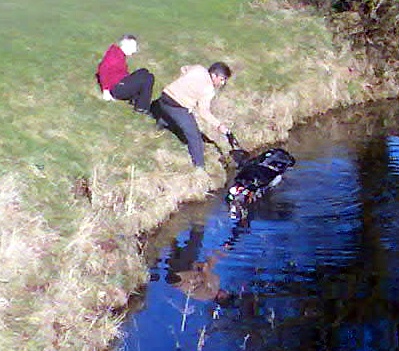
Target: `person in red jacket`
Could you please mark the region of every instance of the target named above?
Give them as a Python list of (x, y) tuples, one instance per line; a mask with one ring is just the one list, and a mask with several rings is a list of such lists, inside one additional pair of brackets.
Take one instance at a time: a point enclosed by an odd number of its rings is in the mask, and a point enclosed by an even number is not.
[(128, 100), (134, 107), (134, 111), (149, 115), (154, 79), (154, 75), (144, 68), (139, 69), (130, 74), (128, 68), (127, 57), (132, 55), (138, 51), (137, 40), (135, 36), (130, 34), (125, 34), (120, 38), (119, 42), (111, 45), (105, 53), (98, 67), (96, 75), (103, 94), (103, 99), (107, 101), (118, 100)]

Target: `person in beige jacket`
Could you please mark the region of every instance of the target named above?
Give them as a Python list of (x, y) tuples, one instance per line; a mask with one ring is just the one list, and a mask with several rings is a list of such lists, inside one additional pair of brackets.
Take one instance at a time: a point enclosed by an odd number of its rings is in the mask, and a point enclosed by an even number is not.
[[(226, 135), (230, 132), (227, 127), (221, 123), (211, 112), (211, 102), (215, 95), (217, 89), (223, 87), (231, 76), (231, 70), (224, 62), (215, 62), (208, 69), (200, 65), (182, 66), (180, 77), (165, 87), (162, 92), (161, 97), (157, 100), (160, 111), (163, 117), (158, 123), (164, 123), (170, 127), (170, 123), (176, 128), (181, 131), (188, 145), (188, 150), (195, 167), (204, 167), (204, 144), (201, 133), (197, 124), (196, 117), (201, 118), (211, 125), (221, 133)], [(154, 115), (158, 114), (153, 112)]]

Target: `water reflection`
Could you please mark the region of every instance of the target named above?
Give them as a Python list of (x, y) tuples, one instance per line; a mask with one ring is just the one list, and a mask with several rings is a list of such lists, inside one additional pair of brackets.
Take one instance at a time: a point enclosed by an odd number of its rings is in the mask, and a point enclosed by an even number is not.
[(165, 279), (167, 283), (172, 284), (176, 288), (180, 290), (191, 298), (204, 301), (218, 299), (223, 299), (226, 294), (220, 288), (220, 277), (212, 271), (218, 259), (216, 253), (208, 257), (203, 262), (199, 261), (199, 256), (201, 251), (204, 234), (204, 226), (200, 225), (193, 225), (190, 231), (188, 240), (185, 240), (183, 246), (179, 246), (177, 239), (173, 240), (169, 257), (165, 260), (168, 265), (167, 272)]
[(393, 175), (399, 175), (399, 136), (393, 135), (391, 135), (387, 137), (387, 152), (389, 160), (389, 161), (388, 165), (390, 169), (390, 173)]
[[(286, 149), (295, 151), (297, 164), (286, 176), (284, 181), (260, 202), (254, 203), (248, 223), (236, 225), (228, 220), (227, 208), (223, 202), (223, 195), (213, 198), (202, 211), (194, 208), (185, 213), (185, 224), (177, 230), (180, 235), (164, 235), (171, 239), (164, 245), (151, 272), (160, 278), (149, 286), (144, 309), (130, 318), (126, 326), (125, 350), (308, 350), (398, 350), (399, 296), (399, 235), (398, 171), (399, 139), (393, 131), (395, 123), (383, 120), (381, 113), (373, 115), (374, 107), (369, 110), (346, 111), (345, 124), (333, 118), (321, 120), (292, 135)], [(359, 118), (352, 125), (347, 122), (359, 115), (372, 114), (369, 124)], [(226, 294), (222, 300), (216, 297), (221, 288)], [(390, 111), (389, 118), (399, 115)], [(195, 297), (195, 286), (200, 293)]]
[(184, 241), (183, 245), (180, 245), (177, 238), (172, 241), (169, 257), (166, 261), (168, 265), (168, 273), (166, 277), (166, 280), (173, 283), (175, 273), (178, 272), (191, 270), (193, 268), (193, 264), (199, 259), (199, 255), (201, 251), (202, 246), (202, 242), (204, 235), (204, 226), (202, 225), (193, 224), (190, 230), (188, 239)]

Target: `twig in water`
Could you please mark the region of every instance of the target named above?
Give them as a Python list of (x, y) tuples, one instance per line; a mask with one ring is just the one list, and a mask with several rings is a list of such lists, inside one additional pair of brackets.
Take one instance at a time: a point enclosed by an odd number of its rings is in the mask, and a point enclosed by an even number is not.
[(242, 285), (240, 289), (239, 295), (239, 299), (242, 299), (243, 295), (243, 294), (245, 291), (245, 287)]
[(168, 303), (182, 314), (186, 311), (185, 313), (188, 315), (193, 314), (195, 310), (194, 306), (187, 306), (189, 307), (185, 310), (185, 309), (180, 307), (174, 303), (172, 299), (166, 299), (166, 300)]
[(240, 348), (245, 351), (246, 349), (246, 345), (247, 341), (250, 337), (250, 334), (248, 334), (244, 337), (244, 341), (242, 345), (240, 345)]
[(175, 340), (175, 349), (176, 351), (180, 351), (181, 349), (180, 344), (174, 329), (173, 326), (170, 326), (171, 332)]
[(275, 325), (275, 312), (273, 308), (269, 308), (268, 311), (269, 309), (270, 314), (267, 319), (270, 324), (271, 324), (271, 328), (274, 329)]
[(205, 324), (201, 330), (200, 336), (197, 345), (197, 351), (202, 351), (203, 348), (205, 344), (205, 339), (206, 327)]
[(184, 309), (183, 312), (181, 327), (181, 331), (182, 333), (185, 329), (186, 322), (187, 318), (187, 315), (190, 314), (190, 310), (189, 301), (191, 293), (191, 291), (190, 290), (187, 294), (187, 296)]
[[(135, 335), (139, 335), (139, 329), (137, 321), (135, 317), (133, 319), (133, 325), (135, 333)], [(137, 338), (136, 343), (136, 349), (134, 350), (141, 351), (140, 342), (140, 338)], [(128, 350), (128, 347), (126, 343), (125, 346), (124, 350)]]
[(217, 305), (213, 311), (212, 316), (213, 319), (219, 319), (220, 317), (221, 311), (221, 307), (218, 303)]

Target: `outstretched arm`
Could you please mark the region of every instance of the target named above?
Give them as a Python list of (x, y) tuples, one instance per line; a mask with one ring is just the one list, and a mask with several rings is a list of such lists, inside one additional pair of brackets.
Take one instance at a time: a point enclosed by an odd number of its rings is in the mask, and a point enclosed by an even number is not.
[(213, 95), (211, 97), (211, 95), (207, 97), (202, 99), (203, 100), (198, 101), (198, 113), (199, 117), (206, 121), (206, 122), (210, 124), (221, 133), (224, 134), (228, 133), (228, 128), (217, 119), (212, 113), (210, 108)]

